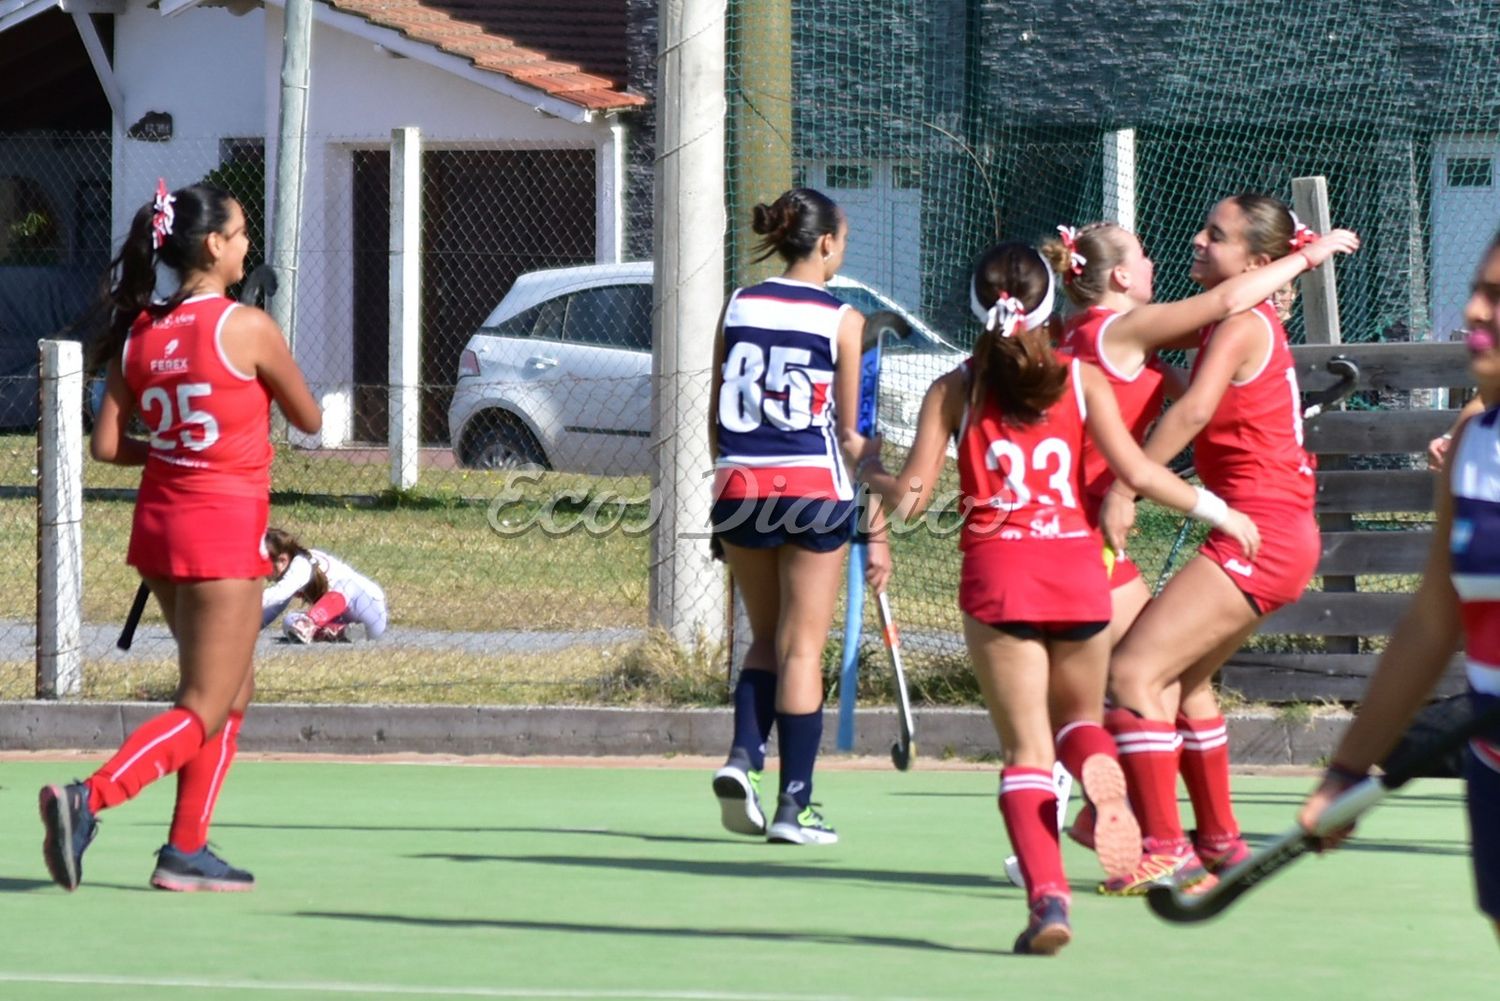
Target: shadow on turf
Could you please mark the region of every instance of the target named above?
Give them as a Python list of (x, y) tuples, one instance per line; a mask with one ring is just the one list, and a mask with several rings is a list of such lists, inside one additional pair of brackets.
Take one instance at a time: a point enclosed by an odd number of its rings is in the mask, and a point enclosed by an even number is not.
[(989, 956), (1012, 956), (1011, 951), (961, 947), (914, 937), (745, 929), (690, 927), (646, 927), (623, 925), (473, 918), (423, 918), (404, 915), (349, 912), (304, 911), (294, 913), (297, 917), (384, 923), (435, 928), (478, 928), (580, 934), (614, 934), (673, 938), (742, 939), (760, 941), (809, 943), (824, 945), (837, 945), (890, 947), (958, 954)]
[(969, 890), (1011, 889), (1002, 877), (973, 873), (914, 871), (891, 869), (837, 868), (763, 860), (745, 861), (675, 859), (664, 858), (571, 856), (565, 855), (514, 855), (427, 853), (408, 857), (418, 859), (470, 863), (496, 862), (618, 869), (700, 876), (762, 878), (769, 876), (916, 885), (927, 889), (942, 887)]
[[(0, 876), (0, 893), (29, 893), (58, 888), (51, 879), (35, 879)], [(82, 888), (90, 888), (137, 892), (162, 893), (149, 885), (132, 885), (84, 881)]]
[(650, 842), (687, 844), (722, 844), (731, 840), (723, 837), (697, 837), (611, 830), (602, 828), (562, 828), (503, 826), (478, 827), (383, 825), (344, 825), (216, 823), (214, 830), (235, 828), (251, 830), (289, 830), (350, 831), (376, 833), (392, 832), (447, 833), (465, 834), (474, 833), (504, 833), (562, 835), (577, 835), (626, 839)]

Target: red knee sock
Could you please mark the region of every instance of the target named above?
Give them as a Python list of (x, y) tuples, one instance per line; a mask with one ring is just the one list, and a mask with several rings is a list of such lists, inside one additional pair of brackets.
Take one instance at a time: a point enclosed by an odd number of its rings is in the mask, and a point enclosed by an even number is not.
[(1156, 840), (1178, 842), (1184, 838), (1177, 807), (1177, 784), (1179, 737), (1173, 724), (1144, 719), (1128, 709), (1114, 708), (1105, 713), (1105, 726), (1114, 737), (1119, 750), (1119, 759), (1126, 776), (1129, 797), (1145, 836)]
[(307, 615), (317, 628), (325, 627), (344, 612), (347, 607), (347, 601), (341, 593), (334, 591), (328, 591), (309, 608)]
[(184, 708), (175, 707), (148, 720), (135, 730), (111, 759), (87, 780), (90, 793), (89, 808), (94, 812), (113, 807), (134, 797), (144, 786), (157, 779), (177, 771), (195, 756), (204, 743), (205, 728), (196, 714)]
[(1033, 903), (1045, 895), (1069, 897), (1070, 893), (1061, 859), (1057, 818), (1057, 796), (1050, 769), (1008, 767), (1002, 770), (999, 805), (1010, 839), (1028, 888), (1028, 900)]
[(1104, 754), (1111, 758), (1119, 758), (1114, 738), (1099, 724), (1085, 720), (1070, 722), (1059, 729), (1055, 738), (1058, 759), (1077, 781), (1082, 782), (1082, 766), (1087, 759), (1098, 754)]
[(177, 793), (169, 840), (173, 847), (187, 854), (195, 853), (206, 845), (214, 807), (237, 750), (239, 732), (243, 722), (243, 713), (230, 712), (221, 731), (205, 742), (198, 753), (177, 772)]
[(1240, 833), (1233, 812), (1230, 794), (1229, 758), (1226, 721), (1222, 715), (1205, 719), (1189, 719), (1179, 714), (1176, 721), (1176, 728), (1184, 741), (1180, 767), (1194, 810), (1199, 840), (1211, 843), (1219, 843), (1237, 838)]

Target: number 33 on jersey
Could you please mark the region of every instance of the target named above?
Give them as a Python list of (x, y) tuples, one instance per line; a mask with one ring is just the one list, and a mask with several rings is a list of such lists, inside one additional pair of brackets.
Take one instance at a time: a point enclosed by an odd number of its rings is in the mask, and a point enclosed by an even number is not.
[(996, 404), (987, 398), (968, 413), (959, 435), (959, 469), (961, 490), (969, 507), (960, 546), (993, 540), (1083, 538), (1093, 534), (1079, 501), (1082, 491), (1082, 456), (1086, 413), (1076, 361), (1072, 361), (1062, 397), (1036, 423), (1020, 426), (1007, 420)]

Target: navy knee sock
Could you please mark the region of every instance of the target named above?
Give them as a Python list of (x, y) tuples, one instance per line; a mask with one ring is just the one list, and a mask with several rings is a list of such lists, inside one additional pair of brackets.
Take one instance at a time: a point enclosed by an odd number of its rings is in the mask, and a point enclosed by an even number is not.
[(749, 757), (752, 770), (759, 771), (764, 768), (766, 744), (776, 718), (775, 705), (777, 675), (772, 672), (753, 668), (742, 668), (734, 693), (734, 735), (732, 748), (744, 751)]
[(823, 729), (823, 711), (821, 707), (812, 713), (796, 715), (778, 713), (777, 719), (780, 760), (780, 793), (792, 795), (801, 808), (809, 805), (812, 793), (812, 775)]

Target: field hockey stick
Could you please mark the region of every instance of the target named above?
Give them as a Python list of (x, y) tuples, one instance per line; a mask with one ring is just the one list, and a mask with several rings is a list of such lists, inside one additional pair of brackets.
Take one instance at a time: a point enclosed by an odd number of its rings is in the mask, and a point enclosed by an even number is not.
[(887, 594), (883, 590), (877, 593), (877, 601), (884, 644), (895, 678), (898, 701), (900, 736), (891, 746), (892, 762), (898, 770), (905, 771), (910, 768), (916, 749), (914, 734), (914, 725), (903, 662), (901, 657), (899, 636), (896, 625), (891, 613)]
[(139, 585), (133, 599), (116, 645), (119, 650), (129, 650), (133, 642), (133, 638), (145, 608), (149, 594), (149, 588), (143, 580)]
[[(1303, 420), (1310, 420), (1348, 396), (1357, 388), (1361, 369), (1354, 360), (1344, 355), (1338, 355), (1328, 360), (1325, 366), (1326, 371), (1338, 377), (1338, 382), (1323, 390), (1308, 394), (1302, 410)], [(1192, 519), (1184, 518), (1157, 580), (1154, 592), (1159, 593), (1164, 585), (1176, 558), (1190, 531)], [(1182, 479), (1190, 479), (1196, 472), (1195, 467), (1190, 464), (1177, 473)]]
[[(848, 751), (853, 749), (855, 733), (854, 719), (858, 676), (858, 654), (863, 631), (865, 599), (865, 572), (868, 560), (867, 544), (862, 535), (857, 535), (851, 545), (846, 580), (846, 613), (839, 687), (839, 722), (836, 740), (837, 750)], [(856, 429), (862, 436), (873, 437), (879, 433), (879, 383), (882, 354), (887, 337), (902, 339), (910, 335), (910, 326), (897, 314), (890, 311), (877, 311), (866, 318), (861, 344), (859, 401), (856, 416)], [(906, 697), (903, 683), (901, 697)]]
[(1220, 874), (1218, 884), (1203, 894), (1185, 894), (1177, 886), (1159, 885), (1148, 889), (1147, 902), (1152, 911), (1166, 921), (1177, 923), (1201, 922), (1217, 916), (1264, 879), (1268, 878), (1320, 844), (1321, 838), (1345, 828), (1387, 796), (1467, 744), (1471, 739), (1500, 727), (1500, 704), (1478, 715), (1466, 711), (1461, 722), (1442, 730), (1417, 733), (1409, 729), (1401, 745), (1387, 759), (1389, 770), (1356, 783), (1332, 801), (1320, 815), (1312, 832), (1296, 825), (1243, 862)]
[(279, 280), (274, 269), (269, 264), (260, 264), (246, 278), (241, 288), (238, 302), (260, 307), (278, 291)]

